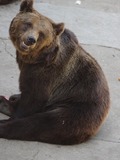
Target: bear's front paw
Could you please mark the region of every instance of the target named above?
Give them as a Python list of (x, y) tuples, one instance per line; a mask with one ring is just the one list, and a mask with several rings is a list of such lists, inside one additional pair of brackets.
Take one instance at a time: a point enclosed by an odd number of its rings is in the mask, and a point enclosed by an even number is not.
[(7, 100), (4, 96), (0, 96), (0, 107), (4, 105), (5, 101)]
[(11, 115), (9, 102), (4, 96), (0, 96), (0, 112), (6, 115)]
[(21, 94), (17, 94), (10, 96), (9, 100), (11, 103), (15, 103), (19, 101), (21, 97)]

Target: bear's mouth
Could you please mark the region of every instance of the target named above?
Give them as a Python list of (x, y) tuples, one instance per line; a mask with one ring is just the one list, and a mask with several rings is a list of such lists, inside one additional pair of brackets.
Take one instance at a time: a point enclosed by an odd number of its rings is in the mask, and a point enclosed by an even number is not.
[(23, 41), (20, 45), (20, 49), (23, 53), (24, 51), (24, 54), (28, 54), (28, 52), (29, 52), (35, 48), (36, 44), (36, 43), (31, 45), (27, 44)]
[(29, 51), (30, 46), (28, 46), (27, 43), (26, 45), (24, 41), (23, 41), (20, 46), (21, 49), (25, 51)]

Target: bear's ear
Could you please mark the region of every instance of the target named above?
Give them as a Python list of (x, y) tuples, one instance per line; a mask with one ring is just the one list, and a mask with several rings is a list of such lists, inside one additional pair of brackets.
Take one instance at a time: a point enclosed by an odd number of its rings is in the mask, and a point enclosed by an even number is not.
[(57, 24), (53, 24), (53, 28), (55, 29), (56, 35), (59, 35), (63, 33), (64, 29), (64, 23), (59, 23)]
[(33, 10), (33, 1), (35, 0), (22, 0), (22, 2), (20, 6), (20, 11), (25, 12), (32, 12)]

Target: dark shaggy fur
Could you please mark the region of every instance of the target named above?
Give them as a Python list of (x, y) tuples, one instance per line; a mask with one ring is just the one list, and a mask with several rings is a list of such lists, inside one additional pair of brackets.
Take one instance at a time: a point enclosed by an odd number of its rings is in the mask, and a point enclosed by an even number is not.
[(0, 0), (0, 5), (3, 5), (8, 4), (14, 1), (17, 1), (15, 0)]
[(89, 55), (79, 44), (77, 39), (73, 32), (69, 31), (68, 29), (64, 29), (64, 24), (62, 23), (57, 24), (48, 18), (40, 14), (35, 10), (33, 8), (33, 0), (25, 0), (21, 3), (20, 11), (12, 21), (10, 27), (10, 37), (16, 49), (16, 56), (20, 71), (19, 83), (21, 94), (12, 96), (8, 101), (3, 97), (0, 98), (0, 111), (5, 114), (10, 116), (10, 119), (1, 121), (0, 126), (0, 137), (2, 138), (23, 140), (38, 141), (57, 144), (74, 144), (84, 142), (98, 131), (108, 112), (110, 100), (109, 99), (109, 89), (104, 75), (102, 70), (94, 58)]

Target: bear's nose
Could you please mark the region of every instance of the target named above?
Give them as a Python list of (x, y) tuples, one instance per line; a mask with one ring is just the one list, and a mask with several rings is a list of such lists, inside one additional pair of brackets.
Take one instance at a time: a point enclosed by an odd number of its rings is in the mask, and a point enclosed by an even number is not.
[(27, 45), (32, 45), (36, 43), (36, 39), (34, 37), (30, 36), (27, 38)]

